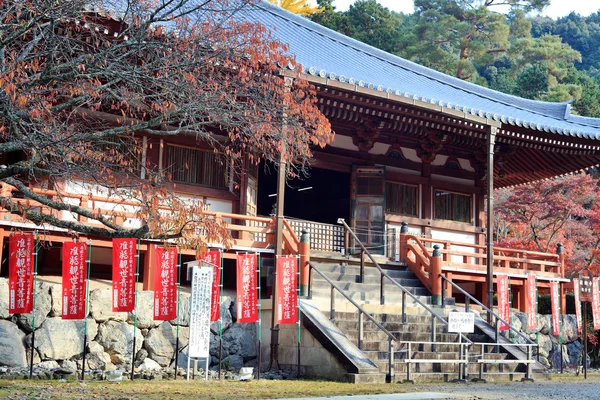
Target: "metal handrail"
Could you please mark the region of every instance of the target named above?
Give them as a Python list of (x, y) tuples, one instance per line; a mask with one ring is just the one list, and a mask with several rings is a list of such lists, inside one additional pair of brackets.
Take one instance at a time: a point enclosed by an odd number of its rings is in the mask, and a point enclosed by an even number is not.
[[(471, 300), (480, 306), (490, 314), (496, 318), (497, 322), (499, 321), (503, 323), (508, 326), (510, 330), (514, 331), (517, 335), (524, 339), (527, 342), (524, 344), (536, 344), (536, 343), (516, 329), (503, 319), (498, 316), (495, 312), (483, 304), (475, 298), (446, 277), (442, 274), (439, 274), (441, 278), (452, 285), (453, 287), (457, 289)], [(464, 303), (467, 310), (468, 310), (468, 303)]]
[(308, 279), (309, 283), (309, 298), (312, 298), (312, 270), (315, 271), (332, 286), (331, 295), (330, 321), (335, 319), (335, 309), (334, 305), (335, 298), (333, 289), (337, 290), (347, 300), (356, 307), (359, 312), (359, 331), (358, 346), (360, 350), (362, 350), (363, 330), (362, 315), (366, 315), (367, 318), (376, 325), (378, 329), (388, 336), (389, 344), (389, 380), (391, 384), (394, 379), (394, 346), (393, 342), (397, 340), (397, 338), (380, 324), (376, 319), (367, 312), (357, 303), (351, 298), (335, 283), (318, 269), (313, 263), (309, 261), (309, 275)]
[[(380, 266), (371, 254), (362, 243), (355, 234), (352, 230), (346, 223), (344, 219), (341, 218), (337, 221), (344, 226), (347, 232), (348, 232), (352, 235), (354, 239), (359, 245), (364, 253), (366, 253), (377, 269), (378, 269), (382, 276), (381, 283), (382, 301), (384, 297), (383, 294), (383, 277), (385, 277), (389, 280), (403, 292), (403, 297), (406, 293), (406, 295), (410, 296), (413, 300), (431, 314), (434, 319), (440, 320), (443, 324), (447, 326), (448, 322), (443, 318), (438, 315), (425, 304), (422, 302), (407, 289), (400, 284), (389, 276)], [(465, 339), (464, 340), (469, 343), (473, 342), (470, 340), (461, 333), (459, 333), (460, 337)], [(404, 296), (403, 298), (403, 310), (405, 306)], [(431, 332), (434, 334), (436, 332)]]

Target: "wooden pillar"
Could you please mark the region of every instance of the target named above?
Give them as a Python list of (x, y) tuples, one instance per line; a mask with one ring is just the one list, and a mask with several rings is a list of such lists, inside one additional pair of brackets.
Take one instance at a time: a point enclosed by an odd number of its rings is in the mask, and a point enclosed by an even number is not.
[(309, 271), (310, 267), (308, 263), (309, 263), (310, 259), (310, 241), (308, 231), (305, 229), (303, 229), (301, 234), (299, 246), (300, 262), (300, 296), (307, 296), (309, 283), (308, 281), (309, 277)]
[(486, 289), (487, 285), (486, 281), (481, 283), (476, 283), (476, 292), (477, 290), (476, 296), (482, 303), (484, 305), (491, 308), (488, 304), (488, 300), (486, 294)]
[(1, 262), (3, 255), (3, 247), (5, 235), (5, 230), (2, 228), (0, 228), (0, 274), (2, 273), (1, 266)]
[[(488, 305), (490, 308), (493, 303), (493, 297), (494, 293), (493, 284), (493, 230), (494, 218), (493, 197), (494, 183), (493, 179), (494, 163), (494, 151), (497, 128), (490, 125), (487, 130), (487, 226), (486, 239), (487, 243), (486, 248), (486, 268), (487, 272), (486, 276)], [(488, 323), (491, 323), (491, 314), (488, 314)]]
[(432, 256), (430, 259), (430, 277), (432, 298), (431, 300), (433, 305), (442, 306), (442, 280), (441, 276), (442, 268), (442, 261), (440, 249), (440, 245), (434, 245), (434, 248)]
[[(446, 286), (446, 297), (449, 298), (453, 297), (453, 287), (450, 282), (445, 282)], [(452, 281), (453, 274), (451, 273), (453, 272), (447, 272), (446, 274), (446, 278), (450, 281)]]
[(527, 289), (526, 280), (523, 280), (522, 285), (518, 286), (514, 285), (515, 289), (513, 293), (514, 293), (513, 304), (513, 308), (517, 308), (520, 311), (525, 313), (528, 312), (527, 308)]
[(407, 252), (408, 254), (407, 245), (408, 227), (406, 222), (402, 222), (401, 224), (399, 244), (399, 254), (400, 262), (406, 263), (407, 261)]
[(155, 256), (156, 245), (152, 244), (148, 244), (144, 259), (144, 272), (143, 287), (142, 285), (143, 290), (154, 290), (154, 266), (155, 260), (156, 254)]

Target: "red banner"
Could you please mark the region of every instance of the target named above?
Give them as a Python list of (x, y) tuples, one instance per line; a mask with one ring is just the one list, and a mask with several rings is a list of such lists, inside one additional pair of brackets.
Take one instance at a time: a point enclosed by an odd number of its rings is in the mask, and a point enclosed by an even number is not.
[(33, 306), (34, 251), (34, 238), (33, 234), (24, 234), (18, 233), (10, 237), (9, 252), (9, 314), (19, 314), (32, 312)]
[(218, 321), (220, 317), (220, 277), (221, 269), (220, 271), (221, 261), (221, 252), (218, 250), (211, 250), (207, 251), (201, 255), (200, 259), (208, 263), (213, 264), (214, 268), (212, 287), (211, 296), (211, 312), (210, 321), (213, 322)]
[(131, 312), (134, 310), (135, 296), (135, 280), (136, 266), (137, 240), (133, 238), (127, 238), (123, 239), (112, 239), (112, 287), (113, 291), (112, 312)]
[(298, 319), (297, 309), (298, 303), (297, 291), (298, 285), (297, 271), (298, 261), (295, 256), (283, 256), (277, 258), (277, 269), (276, 273), (277, 279), (276, 286), (277, 296), (276, 300), (277, 306), (277, 324), (293, 324), (297, 323)]
[(528, 299), (527, 297), (529, 311), (528, 316), (528, 329), (533, 330), (537, 329), (537, 285), (536, 276), (532, 274), (528, 274), (526, 282), (528, 291)]
[(174, 320), (177, 316), (177, 247), (171, 247), (167, 249), (162, 247), (156, 247), (156, 258), (154, 276), (154, 320)]
[(550, 282), (551, 301), (552, 321), (552, 329), (553, 335), (560, 335), (560, 314), (559, 295), (558, 282)]
[(258, 322), (258, 302), (256, 277), (257, 273), (257, 254), (237, 254), (237, 272), (236, 276), (237, 292), (236, 300), (237, 306), (237, 322), (243, 323), (248, 322)]
[[(504, 274), (498, 274), (496, 277), (497, 294), (498, 304), (498, 311), (499, 317), (506, 321), (506, 322), (510, 323), (510, 303), (508, 281), (508, 275)], [(509, 330), (509, 326), (501, 322), (499, 328), (501, 331), (505, 330)]]
[(573, 279), (574, 291), (574, 301), (575, 305), (576, 317), (577, 329), (579, 333), (581, 333), (582, 327), (582, 316), (581, 303), (579, 295), (580, 288), (579, 285), (579, 280), (577, 279)]
[(598, 285), (598, 278), (594, 277), (592, 280), (592, 310), (594, 329), (596, 330), (600, 329), (600, 297)]
[(62, 320), (85, 319), (86, 303), (87, 255), (88, 251), (88, 247), (86, 243), (82, 242), (75, 243), (71, 242), (67, 242), (63, 244), (62, 253), (62, 289), (63, 301)]

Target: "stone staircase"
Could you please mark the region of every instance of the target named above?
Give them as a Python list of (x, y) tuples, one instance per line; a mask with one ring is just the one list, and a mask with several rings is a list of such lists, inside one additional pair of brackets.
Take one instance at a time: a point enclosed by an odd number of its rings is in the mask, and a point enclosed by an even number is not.
[[(380, 305), (380, 273), (375, 267), (365, 266), (364, 283), (358, 283), (360, 269), (358, 265), (342, 265), (335, 261), (331, 262), (313, 262), (312, 264), (339, 287), (396, 338), (394, 353), (395, 381), (401, 381), (407, 377), (407, 367), (411, 367), (411, 380), (451, 380), (458, 377), (458, 364), (442, 361), (457, 359), (459, 345), (443, 343), (458, 343), (458, 335), (454, 333), (447, 333), (447, 326), (438, 320), (435, 327), (435, 344), (429, 343), (433, 341), (432, 315), (409, 296), (405, 296), (407, 314), (404, 321), (402, 314), (402, 291), (386, 279), (385, 290), (385, 304)], [(389, 364), (389, 345), (388, 336), (364, 316), (362, 345), (359, 350), (359, 314), (356, 307), (335, 291), (333, 322), (346, 339), (357, 348), (352, 351), (362, 353), (376, 368), (382, 375), (388, 372)], [(399, 263), (380, 264), (388, 275), (408, 290), (421, 302), (429, 306), (440, 316), (444, 316), (452, 309), (453, 301), (445, 308), (431, 306), (431, 298), (419, 279), (405, 266)], [(313, 273), (311, 306), (320, 310), (329, 319), (332, 314), (330, 310), (331, 285), (317, 273)], [(485, 376), (486, 379), (519, 379), (525, 376), (525, 369), (523, 364), (491, 364), (484, 365), (484, 372), (494, 374)], [(468, 353), (470, 363), (467, 372), (469, 378), (478, 377), (480, 367), (475, 361), (481, 357), (482, 344), (470, 346)], [(485, 358), (491, 360), (502, 360), (507, 357), (507, 353), (493, 353), (497, 348), (493, 345), (483, 345)], [(473, 342), (482, 343), (489, 341), (489, 337), (482, 332), (477, 332), (469, 337)], [(405, 362), (406, 358), (425, 361), (416, 361), (409, 364)], [(422, 342), (409, 344), (405, 342)]]

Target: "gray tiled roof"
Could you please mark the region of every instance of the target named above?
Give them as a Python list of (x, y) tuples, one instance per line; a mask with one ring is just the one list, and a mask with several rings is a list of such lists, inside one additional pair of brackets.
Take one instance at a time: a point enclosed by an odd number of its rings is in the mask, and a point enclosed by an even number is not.
[(370, 84), (377, 89), (445, 106), (512, 125), (565, 135), (596, 139), (600, 139), (600, 119), (570, 115), (570, 103), (553, 103), (530, 100), (502, 93), (461, 80), (419, 65), (375, 48), (319, 25), (303, 17), (291, 13), (264, 1), (251, 9), (244, 11), (244, 18), (250, 21), (257, 21), (273, 30), (273, 36), (282, 42), (290, 45), (290, 52), (295, 54), (305, 73), (319, 74), (339, 80), (344, 79), (347, 83), (352, 77), (357, 85), (361, 81), (366, 87)]

